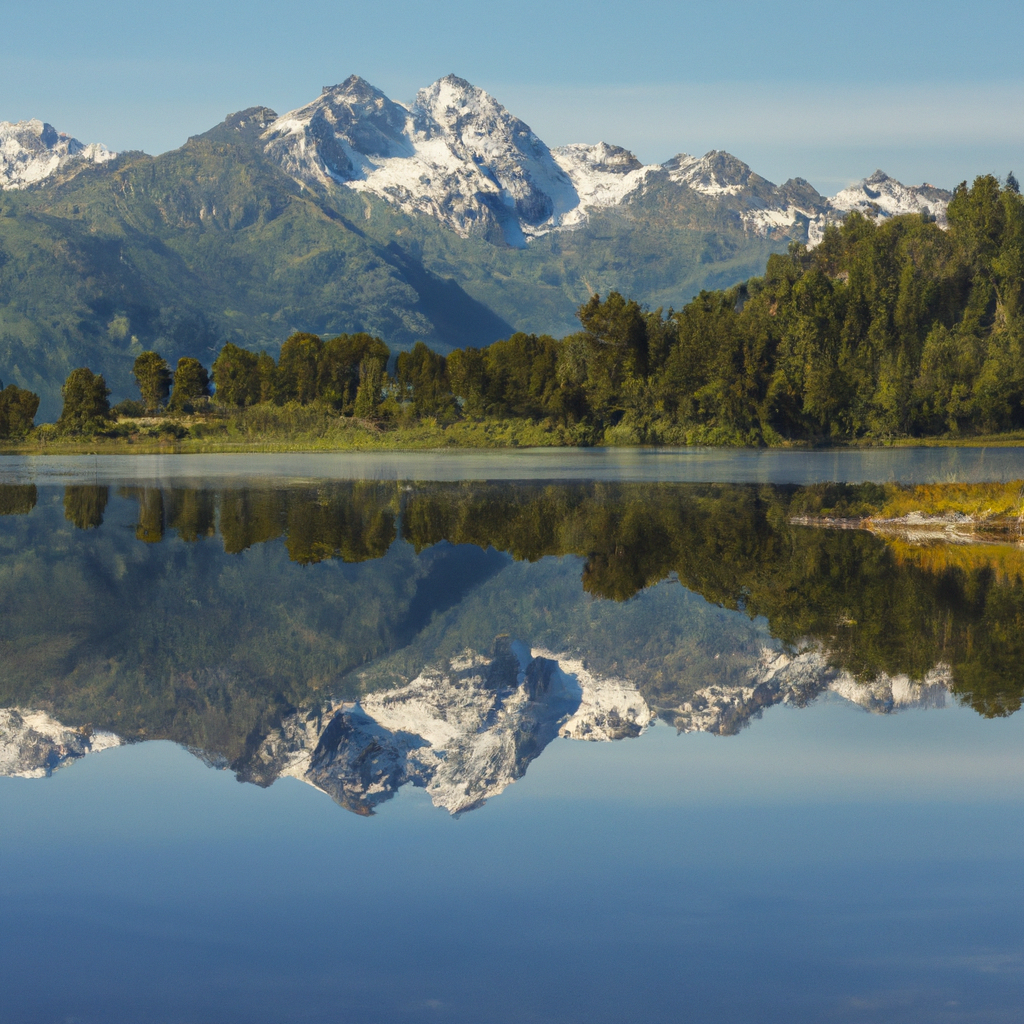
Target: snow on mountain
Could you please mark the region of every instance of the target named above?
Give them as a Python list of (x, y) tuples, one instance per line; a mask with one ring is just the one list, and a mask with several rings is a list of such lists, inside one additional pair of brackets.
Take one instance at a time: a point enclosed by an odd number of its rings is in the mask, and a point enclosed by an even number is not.
[(123, 741), (114, 734), (102, 731), (90, 733), (64, 726), (42, 711), (9, 708), (0, 710), (0, 776), (14, 776), (26, 778), (48, 777), (56, 770), (89, 754), (120, 745)]
[(34, 119), (15, 123), (0, 121), (0, 189), (21, 189), (46, 179), (59, 170), (73, 164), (104, 163), (118, 156), (99, 143), (86, 145), (63, 133), (59, 133), (49, 124)]
[[(483, 90), (452, 74), (419, 91), (411, 105), (396, 103), (357, 75), (324, 90), (316, 100), (281, 116), (265, 108), (251, 108), (224, 123), (257, 134), (265, 152), (301, 185), (343, 187), (379, 197), (409, 213), (426, 215), (460, 234), (519, 247), (550, 231), (575, 228), (587, 223), (590, 210), (629, 204), (652, 189), (677, 190), (684, 206), (693, 196), (737, 220), (742, 229), (763, 237), (805, 239), (812, 246), (820, 242), (826, 225), (857, 209), (876, 221), (904, 213), (927, 213), (944, 228), (950, 193), (929, 185), (907, 187), (880, 171), (827, 199), (801, 178), (776, 186), (729, 153), (714, 150), (698, 158), (682, 152), (662, 165), (644, 165), (629, 151), (607, 143), (566, 145), (552, 150), (524, 123)], [(24, 188), (74, 164), (104, 163), (117, 156), (101, 145), (85, 145), (34, 119), (17, 123), (0, 122), (0, 189)]]
[(685, 185), (694, 191), (707, 196), (733, 196), (766, 180), (753, 173), (749, 167), (728, 153), (717, 151), (711, 151), (700, 158), (681, 153), (669, 160), (664, 166), (670, 180)]
[(427, 666), (413, 681), (369, 694), (360, 703), (340, 705), (323, 713), (296, 713), (265, 741), (256, 756), (255, 780), (267, 784), (278, 775), (289, 775), (315, 786), (354, 813), (369, 814), (407, 783), (426, 789), (434, 804), (456, 815), (480, 806), (524, 775), (528, 766), (556, 736), (571, 740), (610, 741), (639, 736), (660, 716), (673, 721), (679, 731), (735, 735), (767, 707), (783, 702), (803, 706), (828, 691), (873, 713), (943, 707), (952, 682), (948, 668), (939, 665), (921, 681), (883, 675), (865, 683), (829, 665), (826, 653), (814, 648), (797, 654), (766, 647), (739, 684), (710, 683), (676, 707), (651, 708), (632, 680), (599, 676), (576, 656), (555, 653), (499, 638), (489, 658), (469, 652), (445, 666)]
[(579, 688), (580, 696), (579, 704), (574, 713), (560, 726), (559, 735), (570, 739), (593, 741), (608, 741), (638, 736), (643, 732), (654, 718), (654, 714), (634, 684), (624, 679), (594, 676), (580, 659), (534, 649), (532, 656), (554, 663), (562, 673), (574, 679)]
[(267, 152), (301, 183), (334, 183), (385, 198), (407, 212), (427, 214), (464, 236), (478, 235), (516, 245), (556, 227), (581, 223), (585, 206), (615, 204), (640, 184), (646, 171), (628, 151), (604, 145), (571, 146), (553, 153), (530, 129), (486, 92), (451, 74), (419, 92), (410, 107), (396, 103), (356, 75), (337, 86), (325, 88), (317, 100), (276, 119), (262, 135)]
[(825, 210), (828, 202), (804, 179), (791, 179), (780, 187), (752, 171), (749, 166), (731, 154), (721, 151), (711, 151), (700, 158), (683, 153), (677, 155), (663, 165), (668, 181), (717, 202), (735, 213), (746, 231), (763, 236), (782, 234), (800, 235), (801, 223), (807, 223)]
[(712, 151), (699, 158), (683, 153), (674, 157), (664, 165), (668, 180), (706, 197), (728, 203), (734, 209), (745, 229), (759, 235), (788, 234), (799, 238), (805, 230), (808, 245), (812, 247), (820, 243), (826, 224), (840, 222), (853, 209), (877, 221), (903, 214), (913, 213), (933, 215), (940, 226), (947, 227), (946, 210), (952, 194), (927, 184), (915, 187), (904, 185), (880, 171), (830, 198), (823, 197), (805, 180), (797, 178), (778, 186), (756, 174), (744, 163), (728, 153)]
[(819, 243), (828, 222), (840, 222), (849, 212), (856, 210), (877, 221), (909, 213), (925, 214), (934, 218), (943, 229), (948, 226), (946, 211), (953, 194), (925, 183), (920, 186), (906, 186), (877, 169), (871, 176), (841, 191), (828, 200), (828, 209), (824, 215), (812, 222), (809, 232), (809, 245)]
[(411, 682), (369, 694), (358, 704), (341, 704), (322, 715), (297, 712), (263, 741), (246, 776), (265, 784), (278, 774), (299, 778), (328, 794), (343, 807), (366, 815), (407, 783), (426, 789), (433, 803), (455, 815), (477, 807), (522, 776), (533, 759), (556, 737), (592, 740), (614, 740), (640, 735), (654, 716), (635, 686), (624, 680), (595, 678), (581, 662), (531, 650), (502, 636), (489, 657), (469, 652), (445, 666), (428, 666)]
[(644, 165), (628, 150), (601, 142), (595, 145), (573, 144), (551, 150), (555, 159), (571, 180), (578, 198), (578, 205), (559, 219), (558, 227), (571, 227), (585, 222), (587, 208), (618, 205), (641, 188), (650, 175), (661, 168), (657, 165)]

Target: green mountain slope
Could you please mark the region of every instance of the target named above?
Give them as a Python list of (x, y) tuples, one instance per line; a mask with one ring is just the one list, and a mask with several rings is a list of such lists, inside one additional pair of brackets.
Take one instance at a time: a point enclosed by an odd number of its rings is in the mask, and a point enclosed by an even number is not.
[(690, 191), (666, 182), (627, 205), (596, 212), (584, 228), (545, 235), (523, 250), (460, 237), (429, 218), (408, 216), (379, 199), (342, 187), (302, 188), (261, 152), (248, 110), (159, 158), (137, 153), (20, 191), (0, 192), (0, 378), (41, 394), (40, 420), (59, 412), (59, 386), (71, 368), (84, 364), (105, 375), (117, 399), (135, 392), (129, 369), (137, 353), (153, 347), (172, 360), (192, 354), (208, 364), (225, 340), (274, 353), (291, 331), (306, 330), (326, 335), (362, 329), (379, 335), (396, 351), (422, 340), (439, 349), (485, 344), (518, 330), (564, 334), (575, 327), (574, 311), (591, 293), (619, 289), (650, 305), (680, 305), (702, 288), (727, 285), (760, 271), (769, 253), (785, 247), (786, 238), (770, 241), (743, 231), (737, 219)]

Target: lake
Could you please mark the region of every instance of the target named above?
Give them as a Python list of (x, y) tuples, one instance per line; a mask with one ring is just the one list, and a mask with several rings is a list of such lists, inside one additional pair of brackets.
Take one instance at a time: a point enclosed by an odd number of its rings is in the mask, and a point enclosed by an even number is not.
[(869, 523), (862, 510), (892, 497), (895, 485), (930, 484), (929, 499), (1024, 477), (1022, 448), (796, 452), (608, 450), (397, 454), (0, 458), (0, 1022), (532, 1022), (1019, 1021), (1024, 995), (1024, 551), (1014, 523), (996, 534), (949, 522)]

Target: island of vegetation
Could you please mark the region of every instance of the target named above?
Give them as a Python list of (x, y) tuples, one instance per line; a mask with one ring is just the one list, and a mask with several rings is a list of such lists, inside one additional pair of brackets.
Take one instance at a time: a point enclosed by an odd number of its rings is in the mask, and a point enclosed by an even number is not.
[(111, 407), (104, 377), (84, 367), (73, 371), (63, 386), (64, 408), (57, 424), (33, 425), (38, 399), (13, 385), (0, 393), (0, 436), (9, 450), (229, 450), (699, 444), (759, 445), (884, 443), (927, 440), (964, 441), (997, 435), (1015, 441), (1024, 436), (1024, 203), (1012, 173), (1004, 183), (989, 175), (958, 187), (948, 209), (949, 229), (943, 231), (929, 216), (907, 215), (878, 224), (857, 212), (830, 228), (813, 251), (795, 242), (787, 254), (770, 256), (764, 275), (724, 291), (702, 293), (681, 310), (648, 310), (616, 293), (593, 297), (578, 310), (581, 330), (562, 339), (519, 333), (481, 349), (467, 347), (442, 356), (422, 343), (394, 358), (381, 338), (351, 333), (326, 340), (310, 333), (293, 333), (282, 345), (278, 359), (228, 343), (207, 370), (196, 358), (180, 359), (174, 372), (157, 352), (142, 353), (134, 365), (141, 398)]

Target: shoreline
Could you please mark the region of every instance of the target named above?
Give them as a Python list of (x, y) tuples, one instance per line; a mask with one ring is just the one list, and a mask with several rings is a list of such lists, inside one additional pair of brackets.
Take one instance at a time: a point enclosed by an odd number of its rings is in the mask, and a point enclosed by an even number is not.
[(686, 445), (651, 442), (624, 444), (571, 444), (552, 439), (552, 443), (537, 443), (538, 438), (530, 438), (531, 443), (482, 437), (477, 439), (445, 438), (442, 431), (409, 432), (398, 438), (391, 432), (374, 433), (368, 430), (344, 443), (328, 438), (226, 440), (207, 438), (164, 439), (86, 438), (48, 439), (44, 441), (18, 440), (0, 440), (0, 455), (35, 456), (102, 455), (278, 454), (387, 453), (427, 453), (464, 451), (593, 450), (628, 451), (640, 449), (666, 450), (711, 449), (723, 452), (828, 452), (894, 450), (912, 448), (1024, 448), (1024, 433), (989, 435), (967, 438), (903, 438), (890, 441), (870, 441), (823, 444), (807, 441), (768, 446), (702, 443)]

